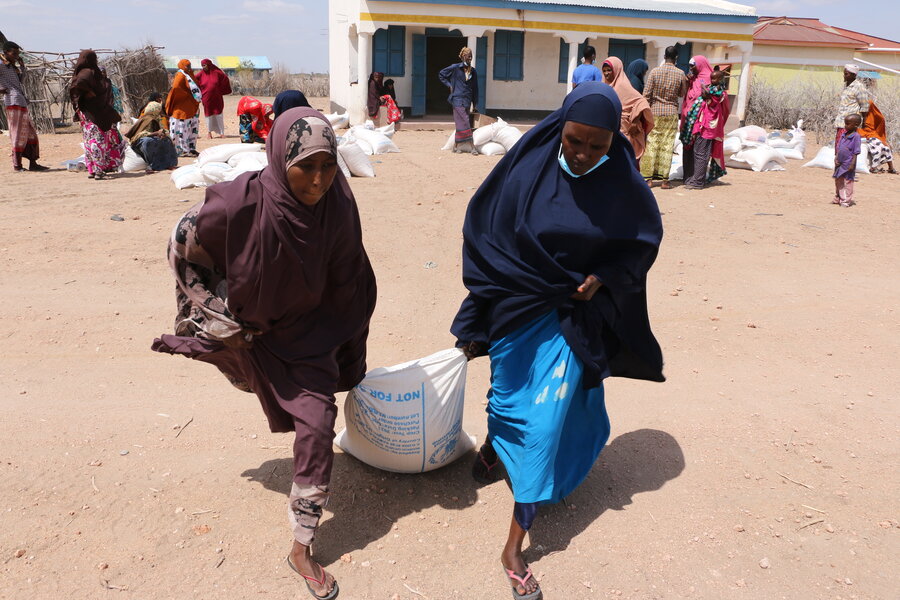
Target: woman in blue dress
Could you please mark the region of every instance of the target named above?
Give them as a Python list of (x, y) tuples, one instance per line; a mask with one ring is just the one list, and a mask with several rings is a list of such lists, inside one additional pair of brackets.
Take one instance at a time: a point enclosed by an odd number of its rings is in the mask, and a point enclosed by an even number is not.
[(610, 427), (604, 403), (602, 379), (615, 375), (663, 382), (661, 350), (650, 329), (646, 300), (646, 276), (656, 257), (662, 236), (661, 218), (655, 199), (636, 168), (632, 147), (620, 132), (621, 105), (614, 89), (602, 82), (584, 82), (566, 97), (563, 106), (526, 134), (498, 164), (477, 191), (468, 208), (464, 226), (463, 281), (469, 292), (451, 328), (469, 358), (489, 354), (492, 374), (488, 408), (488, 438), (477, 456), (472, 475), (481, 480), (494, 480), (499, 462), (508, 472), (515, 502), (507, 541), (500, 558), (516, 600), (542, 599), (540, 588), (522, 557), (522, 544), (541, 504), (559, 502), (584, 480), (609, 437)]

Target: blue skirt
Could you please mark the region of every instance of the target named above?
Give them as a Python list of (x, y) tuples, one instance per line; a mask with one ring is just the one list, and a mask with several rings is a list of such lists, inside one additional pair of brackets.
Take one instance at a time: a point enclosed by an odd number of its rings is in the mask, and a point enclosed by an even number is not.
[(572, 351), (562, 335), (557, 314), (553, 311), (495, 342), (490, 349), (492, 379), (487, 410), (489, 438), (509, 474), (515, 501), (522, 503), (556, 503), (568, 495), (585, 479), (608, 439), (610, 430), (602, 386), (585, 390), (582, 386), (583, 364)]

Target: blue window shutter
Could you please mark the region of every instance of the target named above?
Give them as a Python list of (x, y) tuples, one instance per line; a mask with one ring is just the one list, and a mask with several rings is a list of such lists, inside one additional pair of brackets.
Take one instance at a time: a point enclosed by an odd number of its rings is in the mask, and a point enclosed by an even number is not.
[(421, 116), (425, 114), (426, 98), (426, 36), (421, 34), (412, 34), (412, 104), (411, 111), (413, 116)]
[[(388, 69), (389, 32), (384, 29), (377, 29), (373, 36), (373, 44), (372, 67), (372, 72), (386, 72)], [(360, 81), (366, 80), (369, 74), (359, 74)]]
[(524, 77), (523, 69), (524, 49), (524, 32), (510, 32), (508, 52), (508, 80), (522, 81)]
[(387, 69), (386, 74), (390, 76), (402, 77), (405, 76), (405, 36), (406, 32), (404, 26), (390, 26), (388, 30), (389, 37)]
[(486, 76), (487, 54), (487, 37), (483, 36), (477, 39), (476, 48), (476, 69), (478, 81), (479, 95), (476, 104), (476, 109), (481, 113), (485, 113), (486, 109)]
[(508, 36), (508, 32), (503, 30), (497, 30), (495, 33), (493, 80), (506, 80), (508, 70), (507, 66), (508, 62), (507, 58)]
[(569, 44), (562, 38), (560, 38), (559, 70), (558, 75), (558, 83), (568, 83), (568, 73), (569, 51)]

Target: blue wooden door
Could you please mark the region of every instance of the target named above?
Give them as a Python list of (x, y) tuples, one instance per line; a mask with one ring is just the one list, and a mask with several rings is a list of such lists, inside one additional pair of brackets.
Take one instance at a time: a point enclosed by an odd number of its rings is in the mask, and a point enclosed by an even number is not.
[(411, 112), (412, 116), (424, 116), (426, 108), (426, 36), (421, 34), (412, 34), (412, 101)]
[(485, 113), (486, 99), (486, 83), (487, 79), (486, 75), (487, 65), (487, 37), (484, 36), (477, 39), (476, 46), (476, 69), (479, 92), (476, 104), (476, 108), (479, 113)]
[(621, 59), (626, 69), (632, 61), (639, 59), (645, 59), (645, 44), (640, 40), (617, 39), (611, 38), (609, 41), (609, 55), (617, 57)]

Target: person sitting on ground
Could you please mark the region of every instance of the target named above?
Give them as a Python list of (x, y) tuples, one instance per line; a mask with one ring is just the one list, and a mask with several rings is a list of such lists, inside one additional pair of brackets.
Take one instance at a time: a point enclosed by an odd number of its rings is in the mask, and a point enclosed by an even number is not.
[(575, 68), (572, 75), (572, 89), (574, 90), (579, 84), (589, 81), (603, 81), (603, 77), (600, 71), (594, 64), (596, 57), (596, 49), (590, 45), (585, 45), (583, 52), (582, 63)]
[(239, 128), (242, 143), (265, 143), (273, 123), (273, 105), (263, 103), (254, 97), (244, 96), (238, 101), (237, 112), (239, 119)]
[(292, 108), (307, 107), (311, 107), (305, 95), (300, 90), (286, 90), (279, 93), (275, 98), (272, 105), (273, 111), (273, 120), (278, 118), (279, 115)]
[[(663, 229), (657, 202), (636, 168), (632, 146), (620, 131), (622, 106), (614, 90), (602, 82), (584, 82), (569, 94), (561, 107), (533, 128), (500, 160), (472, 198), (465, 217), (462, 274), (468, 293), (450, 329), (467, 358), (489, 355), (492, 376), (487, 408), (488, 437), (476, 456), (472, 474), (480, 482), (496, 481), (501, 461), (509, 478), (514, 502), (507, 540), (499, 558), (516, 600), (539, 600), (543, 594), (521, 551), (525, 536), (535, 522), (539, 505), (560, 502), (585, 480), (606, 442), (611, 431), (604, 400), (603, 379), (614, 375), (663, 382), (662, 353), (650, 329), (646, 298), (647, 275), (657, 255)], [(559, 598), (569, 597), (573, 586), (563, 578)]]
[(854, 193), (854, 187), (857, 157), (861, 150), (861, 139), (857, 130), (862, 122), (862, 117), (858, 114), (852, 114), (845, 117), (843, 133), (839, 139), (835, 149), (835, 169), (833, 175), (835, 186), (835, 196), (831, 203), (845, 207), (855, 206)]
[(711, 74), (711, 84), (704, 89), (685, 119), (682, 130), (684, 185), (685, 189), (702, 189), (708, 183), (726, 175), (724, 151), (724, 127), (730, 113), (730, 107), (727, 92), (724, 87), (724, 72), (717, 69)]
[(641, 173), (652, 186), (654, 181), (662, 181), (662, 189), (670, 189), (669, 178), (675, 139), (678, 133), (679, 109), (679, 101), (685, 95), (687, 88), (687, 79), (682, 70), (676, 66), (677, 50), (675, 46), (668, 46), (664, 52), (665, 61), (662, 65), (651, 70), (647, 78), (643, 94), (649, 103), (654, 117), (654, 128), (647, 137), (647, 148), (641, 162)]
[(654, 127), (654, 118), (649, 104), (645, 98), (633, 88), (624, 72), (622, 60), (613, 56), (603, 60), (602, 71), (605, 82), (614, 88), (622, 104), (622, 113), (621, 132), (631, 142), (638, 166), (643, 155), (646, 144), (647, 136)]
[(22, 158), (29, 158), (29, 171), (45, 171), (49, 168), (37, 163), (40, 156), (38, 135), (28, 110), (29, 102), (22, 79), (26, 70), (24, 61), (21, 57), (21, 47), (13, 41), (4, 41), (0, 58), (0, 92), (6, 112), (12, 148), (11, 154), (14, 172), (21, 172), (25, 170), (22, 164)]
[(887, 164), (887, 173), (897, 174), (892, 161), (892, 150), (887, 137), (885, 117), (876, 104), (876, 97), (875, 80), (870, 77), (864, 78), (860, 76), (869, 94), (869, 110), (862, 125), (858, 131), (868, 150), (869, 171), (873, 173), (883, 172), (882, 166)]
[(176, 151), (167, 131), (162, 124), (162, 105), (158, 102), (149, 102), (142, 112), (142, 115), (125, 135), (130, 139), (133, 151), (143, 158), (148, 165), (147, 172), (152, 173), (177, 167), (178, 159)]
[[(155, 102), (162, 104), (163, 102), (163, 95), (159, 92), (151, 92), (148, 97), (147, 101), (145, 103), (145, 108), (142, 108), (139, 118), (140, 117), (144, 116), (144, 112), (148, 104)], [(160, 122), (163, 128), (163, 129), (169, 130), (169, 124), (168, 117), (163, 109), (161, 110), (160, 117)]]

